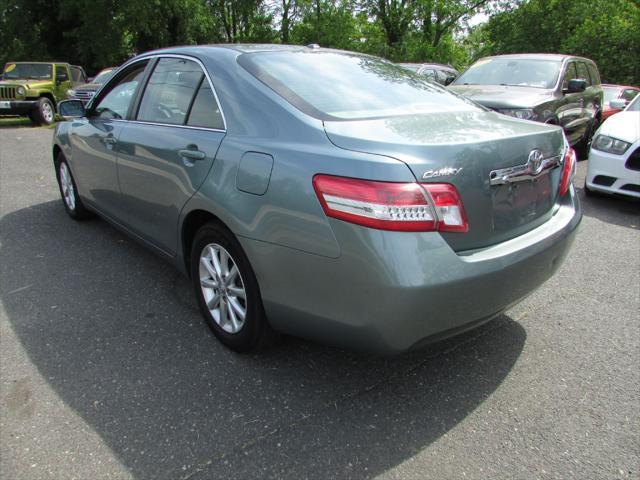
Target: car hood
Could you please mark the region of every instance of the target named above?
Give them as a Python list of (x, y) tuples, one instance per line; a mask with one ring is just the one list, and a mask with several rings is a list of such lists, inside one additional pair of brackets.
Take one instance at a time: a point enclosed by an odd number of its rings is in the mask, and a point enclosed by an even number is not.
[(633, 143), (640, 139), (640, 112), (623, 111), (608, 118), (599, 129), (597, 133), (609, 136), (631, 143)]
[(80, 91), (97, 91), (102, 85), (103, 84), (90, 83), (86, 83), (88, 84), (83, 84), (73, 88), (75, 89), (73, 90)]
[(531, 87), (515, 86), (489, 85), (469, 85), (456, 84), (448, 86), (449, 90), (469, 98), (489, 108), (531, 108), (552, 98), (552, 91), (548, 90)]

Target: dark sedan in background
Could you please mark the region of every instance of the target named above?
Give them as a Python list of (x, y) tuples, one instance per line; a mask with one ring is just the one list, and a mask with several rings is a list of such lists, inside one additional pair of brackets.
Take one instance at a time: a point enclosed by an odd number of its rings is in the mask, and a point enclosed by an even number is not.
[(597, 66), (593, 61), (582, 57), (554, 54), (516, 54), (482, 58), (456, 79), (449, 88), (453, 91), (463, 95), (486, 107), (504, 114), (523, 119), (562, 126), (571, 145), (575, 147), (581, 157), (586, 158), (590, 141), (602, 118), (603, 106), (603, 91)]
[(77, 99), (87, 103), (99, 89), (111, 76), (117, 67), (110, 67), (102, 70), (88, 83), (78, 86), (68, 92), (70, 99)]

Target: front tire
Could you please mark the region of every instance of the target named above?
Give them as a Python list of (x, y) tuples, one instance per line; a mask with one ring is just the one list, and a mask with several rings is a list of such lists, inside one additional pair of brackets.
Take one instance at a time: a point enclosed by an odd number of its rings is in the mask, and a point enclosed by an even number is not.
[(50, 125), (54, 123), (55, 117), (55, 108), (51, 100), (45, 97), (41, 97), (38, 101), (35, 109), (30, 116), (31, 121), (38, 125)]
[(84, 206), (77, 192), (78, 192), (74, 178), (64, 156), (60, 153), (57, 158), (55, 163), (57, 180), (64, 207), (70, 217), (78, 221), (90, 218), (92, 215)]
[(275, 337), (275, 333), (267, 322), (257, 281), (249, 262), (239, 243), (230, 231), (218, 223), (212, 222), (202, 226), (195, 236), (191, 250), (190, 269), (193, 286), (201, 311), (207, 324), (215, 336), (227, 347), (238, 352), (245, 352), (258, 350), (270, 344)]

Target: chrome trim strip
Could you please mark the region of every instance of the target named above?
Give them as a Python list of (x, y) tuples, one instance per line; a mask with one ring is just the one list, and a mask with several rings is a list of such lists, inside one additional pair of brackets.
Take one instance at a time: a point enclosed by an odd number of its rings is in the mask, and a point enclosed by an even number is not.
[(538, 164), (529, 160), (527, 163), (501, 169), (492, 170), (489, 175), (490, 185), (501, 185), (513, 183), (521, 181), (533, 180), (548, 173), (554, 168), (561, 165), (562, 155), (553, 156), (541, 159)]
[(125, 121), (131, 124), (141, 124), (158, 126), (184, 128), (189, 129), (209, 131), (217, 132), (226, 133), (226, 130), (205, 127), (201, 127), (185, 125), (172, 124), (151, 122), (146, 121), (134, 120), (118, 120), (121, 121)]

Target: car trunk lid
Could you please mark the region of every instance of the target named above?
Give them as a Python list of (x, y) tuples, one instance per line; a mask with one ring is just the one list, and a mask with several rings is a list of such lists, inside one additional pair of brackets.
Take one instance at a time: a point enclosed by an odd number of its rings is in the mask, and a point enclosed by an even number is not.
[(564, 139), (560, 128), (511, 118), (491, 112), (468, 111), (419, 114), (375, 119), (325, 122), (325, 130), (331, 142), (341, 148), (393, 157), (405, 163), (411, 170), (419, 182), (449, 183), (456, 187), (462, 199), (469, 223), (469, 231), (465, 233), (442, 233), (445, 238), (455, 251), (473, 250), (502, 242), (520, 235), (540, 225), (550, 218), (557, 198), (562, 168), (551, 168), (535, 178), (500, 184), (491, 178), (493, 172), (527, 164), (532, 151), (539, 150), (545, 160), (563, 155)]

